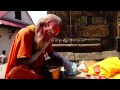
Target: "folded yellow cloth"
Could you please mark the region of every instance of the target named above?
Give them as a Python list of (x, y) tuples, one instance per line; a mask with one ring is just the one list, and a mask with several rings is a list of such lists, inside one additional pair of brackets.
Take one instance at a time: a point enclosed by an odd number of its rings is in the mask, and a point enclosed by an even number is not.
[(94, 73), (94, 68), (96, 65), (100, 65), (100, 71), (99, 75), (103, 75), (107, 78), (114, 79), (120, 79), (120, 59), (117, 57), (109, 57), (101, 61), (96, 63), (92, 66), (89, 66), (88, 69), (88, 74), (92, 74), (92, 76), (95, 72)]

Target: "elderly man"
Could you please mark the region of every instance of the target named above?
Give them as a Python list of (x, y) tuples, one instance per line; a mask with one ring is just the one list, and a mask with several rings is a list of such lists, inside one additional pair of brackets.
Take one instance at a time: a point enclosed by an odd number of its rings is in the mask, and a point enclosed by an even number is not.
[[(57, 16), (53, 14), (49, 14), (39, 20), (37, 25), (36, 26), (34, 25), (27, 26), (27, 27), (20, 30), (15, 37), (9, 54), (7, 67), (6, 69), (5, 78), (8, 79), (42, 79), (49, 78), (49, 74), (47, 66), (45, 62), (45, 57), (44, 57), (47, 53), (51, 58), (51, 62), (53, 59), (55, 63), (56, 61), (61, 67), (61, 65), (65, 66), (66, 73), (69, 75), (73, 75), (76, 71), (76, 64), (73, 63), (68, 61), (67, 59), (58, 55), (53, 49), (51, 41), (54, 37), (58, 35), (61, 29), (62, 24), (62, 20)], [(73, 68), (74, 65), (74, 70)]]

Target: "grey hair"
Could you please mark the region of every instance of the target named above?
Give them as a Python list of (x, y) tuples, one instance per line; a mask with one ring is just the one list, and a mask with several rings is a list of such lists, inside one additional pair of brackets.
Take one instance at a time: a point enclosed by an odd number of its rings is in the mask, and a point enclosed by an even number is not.
[(62, 21), (61, 18), (54, 14), (47, 14), (47, 15), (39, 19), (36, 25), (36, 30), (39, 28), (41, 23), (49, 21), (53, 21), (57, 23), (57, 24), (61, 29), (62, 25)]

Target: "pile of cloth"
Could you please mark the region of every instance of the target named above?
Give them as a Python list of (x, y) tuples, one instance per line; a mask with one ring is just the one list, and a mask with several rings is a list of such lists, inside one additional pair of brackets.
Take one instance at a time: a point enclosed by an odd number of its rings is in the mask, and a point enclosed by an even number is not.
[(80, 70), (80, 74), (76, 75), (78, 77), (85, 77), (87, 79), (120, 79), (120, 59), (117, 57), (109, 57), (105, 59), (95, 63), (94, 65), (86, 67), (87, 68), (82, 68), (85, 70)]

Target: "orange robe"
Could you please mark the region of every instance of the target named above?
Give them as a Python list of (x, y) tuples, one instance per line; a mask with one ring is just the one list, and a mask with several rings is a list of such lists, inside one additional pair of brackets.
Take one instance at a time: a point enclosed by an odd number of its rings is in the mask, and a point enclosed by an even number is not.
[[(33, 25), (29, 25), (31, 26), (27, 26), (27, 27), (20, 30), (15, 37), (13, 41), (11, 49), (9, 54), (7, 68), (6, 67), (5, 78), (6, 78), (8, 74), (11, 70), (13, 67), (17, 66), (17, 58), (31, 58), (32, 52), (33, 52), (33, 48), (34, 32), (35, 26)], [(46, 53), (52, 53), (53, 51), (52, 44), (50, 43), (48, 47), (43, 52), (39, 57), (38, 59), (37, 57), (37, 60), (33, 62), (33, 63), (30, 67), (30, 69), (36, 72), (39, 72), (36, 74), (39, 74), (41, 66), (43, 65), (45, 60), (44, 55)], [(21, 74), (24, 75), (24, 74), (25, 73)]]

